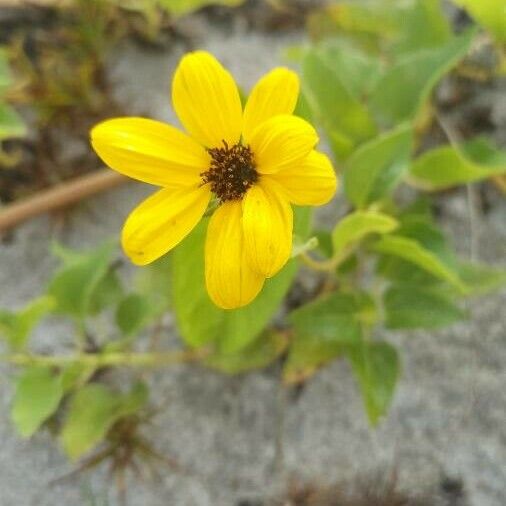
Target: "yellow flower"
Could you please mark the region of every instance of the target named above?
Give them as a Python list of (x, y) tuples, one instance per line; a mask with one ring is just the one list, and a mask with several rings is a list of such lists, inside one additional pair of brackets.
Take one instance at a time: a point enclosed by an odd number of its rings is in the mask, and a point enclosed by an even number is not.
[(144, 265), (156, 260), (177, 245), (200, 222), (213, 194), (219, 205), (209, 222), (205, 248), (205, 274), (208, 293), (216, 305), (228, 309), (246, 305), (256, 297), (266, 279), (276, 274), (291, 256), (293, 219), (291, 205), (320, 205), (329, 201), (336, 191), (336, 177), (328, 157), (314, 150), (319, 138), (312, 126), (302, 119), (292, 115), (298, 98), (299, 86), (297, 74), (285, 68), (276, 68), (264, 76), (253, 89), (243, 111), (237, 86), (229, 72), (208, 52), (198, 51), (184, 55), (175, 73), (172, 85), (172, 104), (187, 133), (183, 133), (170, 125), (144, 118), (118, 118), (105, 121), (92, 128), (91, 141), (94, 149), (107, 165), (127, 176), (162, 188), (139, 205), (127, 218), (122, 233), (122, 246), (134, 264)]

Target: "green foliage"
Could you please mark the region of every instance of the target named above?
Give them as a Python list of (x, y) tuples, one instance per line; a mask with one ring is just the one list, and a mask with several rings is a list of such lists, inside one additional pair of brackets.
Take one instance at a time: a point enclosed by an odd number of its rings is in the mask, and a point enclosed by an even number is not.
[(371, 424), (375, 425), (386, 412), (392, 400), (395, 388), (400, 372), (400, 365), (397, 350), (387, 342), (374, 342), (362, 341), (354, 346), (347, 347), (346, 351), (359, 385), (368, 417)]
[(380, 200), (390, 194), (404, 173), (408, 171), (412, 140), (411, 126), (405, 124), (379, 136), (358, 148), (350, 157), (347, 162), (344, 177), (345, 192), (350, 201), (358, 208), (362, 208), (371, 203)]
[[(10, 360), (22, 368), (17, 382), (11, 417), (19, 433), (28, 438), (49, 420), (70, 459), (83, 457), (99, 445), (115, 448), (122, 428), (135, 418), (137, 424), (149, 398), (146, 385), (130, 381), (122, 394), (108, 383), (113, 367), (158, 365), (193, 361), (226, 374), (237, 374), (268, 366), (277, 360), (281, 363), (283, 383), (292, 384), (308, 380), (319, 369), (337, 359), (348, 360), (358, 384), (370, 424), (376, 424), (391, 405), (402, 363), (396, 348), (378, 337), (378, 329), (439, 329), (467, 318), (459, 302), (463, 297), (481, 295), (506, 285), (506, 270), (459, 260), (433, 219), (429, 197), (404, 206), (397, 205), (396, 191), (404, 181), (421, 190), (438, 190), (506, 173), (506, 154), (482, 136), (456, 145), (443, 145), (423, 152), (433, 111), (430, 97), (438, 81), (463, 60), (473, 41), (475, 29), (454, 36), (438, 0), (373, 0), (340, 2), (312, 16), (310, 26), (325, 22), (317, 43), (291, 53), (301, 64), (303, 90), (296, 113), (320, 124), (342, 172), (346, 214), (326, 229), (311, 230), (311, 212), (305, 208), (296, 208), (292, 257), (282, 271), (267, 281), (260, 295), (248, 306), (235, 310), (220, 310), (209, 300), (204, 281), (204, 248), (208, 219), (204, 219), (172, 253), (130, 275), (122, 271), (117, 244), (108, 242), (81, 253), (56, 245), (52, 248), (62, 264), (44, 292), (18, 311), (0, 310), (0, 333), (5, 337)], [(70, 319), (75, 325), (75, 349), (67, 355), (39, 355), (32, 350), (30, 338), (35, 328), (48, 314)], [(177, 17), (211, 2), (204, 0), (132, 0), (119, 8), (149, 11), (156, 18), (164, 8)], [(173, 310), (183, 349), (159, 350), (157, 342), (166, 338), (163, 316)], [(94, 25), (87, 22), (79, 28), (79, 38), (98, 59), (102, 40), (94, 40)], [(321, 272), (315, 283), (300, 282), (283, 304), (295, 282), (299, 261)], [(0, 101), (9, 83), (5, 63), (0, 57)], [(96, 28), (99, 38), (107, 32), (105, 18)], [(241, 0), (217, 0), (220, 4), (237, 5)], [(4, 114), (0, 102), (0, 141)], [(80, 96), (86, 85), (68, 96)]]
[(363, 293), (350, 293), (336, 293), (312, 302), (292, 312), (289, 319), (293, 327), (294, 334), (283, 373), (284, 380), (289, 383), (298, 382), (313, 374), (315, 370), (341, 354), (344, 347), (355, 344), (361, 340), (364, 328), (373, 324), (377, 317), (376, 308), (371, 297)]
[(388, 328), (395, 329), (404, 329), (425, 328), (429, 329), (438, 328), (450, 325), (464, 318), (465, 314), (455, 303), (453, 298), (444, 288), (436, 287), (425, 287), (414, 284), (407, 284), (403, 285), (392, 285), (386, 292), (384, 298), (385, 323)]
[(63, 394), (62, 379), (61, 375), (57, 374), (49, 367), (32, 366), (25, 369), (17, 381), (16, 390), (11, 415), (13, 421), (19, 433), (24, 437), (29, 437), (35, 433), (42, 423), (48, 419), (57, 409), (62, 398)]
[(204, 364), (227, 374), (236, 374), (246, 372), (251, 370), (265, 367), (271, 363), (284, 352), (288, 344), (286, 337), (283, 333), (274, 331), (264, 331), (254, 341), (238, 351), (232, 353), (218, 352), (209, 356), (204, 358)]
[(376, 129), (368, 111), (362, 103), (350, 92), (342, 81), (340, 69), (332, 66), (316, 51), (310, 50), (306, 55), (303, 61), (303, 88), (305, 96), (313, 112), (313, 117), (321, 123), (329, 138), (336, 157), (341, 158), (347, 157), (359, 143), (373, 136)]
[(332, 240), (333, 250), (335, 254), (340, 254), (353, 245), (363, 240), (367, 235), (375, 233), (382, 234), (391, 232), (397, 228), (398, 222), (392, 217), (381, 213), (369, 211), (357, 211), (348, 215), (337, 223), (332, 233)]
[[(258, 335), (273, 316), (293, 281), (296, 271), (295, 261), (291, 260), (274, 278), (267, 280), (263, 290), (255, 300), (246, 307), (234, 310), (222, 310), (212, 303), (206, 291), (204, 277), (204, 245), (207, 226), (207, 220), (203, 220), (172, 254), (172, 284), (173, 306), (177, 318), (179, 330), (185, 343), (192, 347), (211, 346), (226, 354), (234, 353), (250, 344)], [(309, 211), (301, 208), (299, 212), (299, 219), (294, 222), (295, 233), (301, 237), (307, 235)]]
[(406, 120), (413, 119), (417, 116), (435, 85), (468, 51), (475, 35), (475, 30), (469, 30), (462, 35), (453, 37), (449, 42), (442, 46), (412, 53), (403, 57), (387, 71), (377, 83), (371, 95), (371, 106), (381, 122), (390, 125)]
[(447, 282), (463, 292), (466, 292), (466, 286), (460, 279), (457, 272), (453, 271), (449, 266), (445, 265), (437, 255), (425, 247), (419, 242), (415, 240), (400, 236), (391, 235), (380, 238), (373, 246), (374, 251), (388, 255), (393, 255), (414, 264), (437, 278)]
[(10, 348), (14, 350), (20, 350), (25, 348), (32, 331), (42, 318), (48, 314), (53, 308), (55, 304), (54, 299), (48, 296), (43, 296), (32, 300), (26, 307), (21, 310), (16, 312), (0, 309), (0, 334), (5, 337)]
[(53, 296), (56, 302), (55, 311), (82, 320), (89, 314), (93, 314), (97, 312), (110, 302), (110, 293), (104, 293), (104, 287), (107, 286), (107, 292), (111, 291), (117, 293), (117, 289), (110, 286), (116, 284), (110, 276), (110, 263), (115, 250), (115, 245), (111, 241), (88, 253), (66, 255), (62, 269), (58, 271), (49, 284), (48, 293)]
[(130, 293), (123, 298), (118, 305), (116, 312), (116, 322), (118, 327), (122, 332), (124, 336), (129, 336), (137, 334), (145, 325), (145, 321), (150, 318), (152, 309), (147, 298), (137, 293)]
[(62, 430), (61, 439), (62, 445), (69, 458), (76, 459), (80, 457), (102, 441), (116, 421), (137, 411), (144, 405), (147, 399), (147, 389), (142, 385), (137, 386), (128, 394), (120, 395), (99, 384), (90, 384), (80, 389), (71, 399), (66, 420)]
[(484, 137), (478, 137), (460, 146), (445, 146), (433, 149), (424, 153), (413, 162), (410, 169), (414, 184), (428, 190), (438, 190), (457, 185), (481, 180), (506, 173), (506, 152), (499, 150), (493, 146), (490, 140)]

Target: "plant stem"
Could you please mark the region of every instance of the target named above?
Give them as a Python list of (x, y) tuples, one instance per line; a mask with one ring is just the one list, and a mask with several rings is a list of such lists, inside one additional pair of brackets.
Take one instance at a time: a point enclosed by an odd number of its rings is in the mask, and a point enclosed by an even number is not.
[(99, 354), (87, 353), (80, 353), (72, 355), (42, 355), (23, 353), (19, 353), (0, 355), (0, 361), (6, 362), (20, 366), (36, 365), (40, 366), (59, 367), (77, 363), (97, 368), (101, 367), (116, 366), (141, 367), (161, 367), (174, 364), (190, 362), (198, 360), (203, 357), (204, 353), (202, 350), (177, 351), (150, 353), (120, 352)]
[(314, 270), (328, 272), (334, 272), (339, 265), (347, 259), (354, 250), (354, 246), (344, 249), (336, 255), (331, 258), (327, 260), (317, 260), (313, 258), (305, 251), (302, 252), (298, 255), (302, 262), (308, 267)]

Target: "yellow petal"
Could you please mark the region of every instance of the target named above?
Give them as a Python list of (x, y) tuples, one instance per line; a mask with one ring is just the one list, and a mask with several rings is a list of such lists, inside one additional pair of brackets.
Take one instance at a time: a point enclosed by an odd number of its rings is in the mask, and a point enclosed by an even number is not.
[(251, 267), (246, 256), (242, 223), (242, 209), (240, 201), (229, 201), (221, 205), (212, 216), (208, 227), (205, 250), (205, 269), (207, 289), (210, 297), (217, 306), (226, 309), (232, 309), (246, 305), (252, 301), (260, 291), (263, 285), (265, 278), (254, 271)]
[(248, 143), (256, 127), (268, 119), (274, 116), (284, 114), (292, 114), (295, 108), (297, 102), (299, 91), (299, 80), (296, 73), (285, 68), (276, 68), (261, 78), (252, 90), (245, 107), (243, 122), (243, 137), (246, 143)]
[(211, 54), (203, 51), (197, 51), (188, 54), (183, 57), (174, 75), (172, 86), (172, 96), (173, 106), (182, 124), (192, 137), (205, 146), (209, 148), (221, 146), (224, 139), (230, 146), (236, 144), (240, 138), (242, 126), (242, 108), (238, 90), (233, 78)]
[(179, 243), (194, 227), (200, 220), (207, 207), (211, 195), (208, 185), (189, 189), (162, 189), (153, 194), (132, 211), (125, 223), (122, 234), (122, 244), (126, 254), (135, 264), (145, 265), (159, 258)]
[(318, 141), (317, 133), (309, 123), (298, 117), (286, 115), (280, 115), (268, 119), (255, 129), (250, 141), (250, 146), (253, 152), (258, 172), (265, 174), (271, 174), (298, 163), (308, 155)]
[(290, 257), (292, 245), (293, 215), (291, 207), (287, 199), (277, 192), (275, 183), (270, 184), (266, 182), (250, 188), (243, 201), (243, 225), (246, 248), (251, 265), (255, 270), (266, 277), (271, 277), (283, 267)]
[(335, 194), (337, 187), (337, 179), (330, 160), (327, 156), (316, 151), (312, 151), (303, 161), (299, 163), (271, 175), (265, 175), (263, 179), (274, 180), (280, 185), (280, 190), (287, 199), (294, 204), (299, 205), (321, 205), (327, 203)]
[(208, 169), (210, 162), (210, 157), (203, 147), (187, 136), (172, 126), (153, 120), (142, 118), (132, 117), (128, 118), (117, 118), (101, 122), (91, 130), (91, 138), (92, 146), (103, 161), (113, 169), (132, 178), (155, 185), (174, 188), (195, 185), (200, 179), (199, 174)]

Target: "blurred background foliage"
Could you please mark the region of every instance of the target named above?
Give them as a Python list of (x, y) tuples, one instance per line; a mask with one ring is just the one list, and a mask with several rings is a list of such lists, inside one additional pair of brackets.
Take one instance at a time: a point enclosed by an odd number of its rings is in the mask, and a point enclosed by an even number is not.
[[(231, 375), (278, 363), (285, 385), (300, 384), (336, 358), (350, 361), (369, 421), (375, 425), (387, 411), (402, 371), (400, 351), (385, 338), (390, 332), (440, 328), (469, 318), (469, 300), (506, 284), (506, 269), (458, 257), (435, 218), (432, 194), (459, 186), (487, 182), (505, 190), (506, 153), (472, 123), (461, 129), (433, 99), (436, 86), (446, 78), (481, 84), (505, 72), (506, 15), (502, 0), (454, 0), (475, 21), (453, 26), (439, 0), (366, 0), (329, 3), (299, 12), (309, 38), (303, 44), (287, 48), (286, 59), (300, 70), (302, 91), (297, 113), (315, 123), (323, 132), (339, 172), (346, 211), (325, 229), (315, 225), (309, 209), (297, 208), (293, 257), (249, 307), (223, 312), (212, 304), (205, 290), (203, 264), (205, 219), (175, 251), (153, 265), (132, 272), (124, 267), (114, 240), (89, 251), (73, 251), (55, 243), (53, 252), (62, 263), (44, 292), (17, 311), (0, 311), (0, 331), (5, 339), (6, 353), (3, 358), (20, 367), (12, 410), (13, 423), (24, 438), (32, 435), (44, 425), (52, 429), (70, 459), (85, 458), (83, 468), (90, 467), (127, 449), (130, 458), (116, 463), (119, 474), (136, 459), (163, 459), (137, 432), (138, 425), (148, 417), (148, 388), (142, 368), (193, 361)], [(58, 163), (56, 140), (69, 123), (84, 140), (90, 125), (99, 119), (123, 112), (112, 97), (105, 70), (107, 50), (127, 35), (154, 47), (163, 44), (163, 33), (186, 40), (178, 25), (178, 18), (211, 2), (200, 0), (76, 1), (50, 8), (50, 31), (14, 32), (0, 57), (0, 141), (24, 136), (28, 130), (12, 104), (34, 115), (31, 145), (37, 155), (20, 161), (23, 144), (12, 141), (1, 154), (3, 195), (8, 200), (98, 165), (92, 155), (86, 155), (77, 165)], [(30, 335), (45, 317), (69, 318), (75, 328), (71, 354), (47, 355), (38, 354)], [(175, 315), (181, 344), (168, 349), (166, 336), (161, 334), (163, 317), (169, 310)], [(120, 365), (132, 370), (119, 394), (109, 376)], [(493, 55), (491, 65), (484, 66), (472, 57), (485, 43)], [(313, 289), (301, 290), (297, 281), (302, 264), (304, 276), (313, 271)], [(269, 2), (282, 14), (295, 8), (288, 2)], [(45, 181), (29, 181), (35, 166)], [(236, 0), (217, 2), (230, 7), (243, 3)]]

